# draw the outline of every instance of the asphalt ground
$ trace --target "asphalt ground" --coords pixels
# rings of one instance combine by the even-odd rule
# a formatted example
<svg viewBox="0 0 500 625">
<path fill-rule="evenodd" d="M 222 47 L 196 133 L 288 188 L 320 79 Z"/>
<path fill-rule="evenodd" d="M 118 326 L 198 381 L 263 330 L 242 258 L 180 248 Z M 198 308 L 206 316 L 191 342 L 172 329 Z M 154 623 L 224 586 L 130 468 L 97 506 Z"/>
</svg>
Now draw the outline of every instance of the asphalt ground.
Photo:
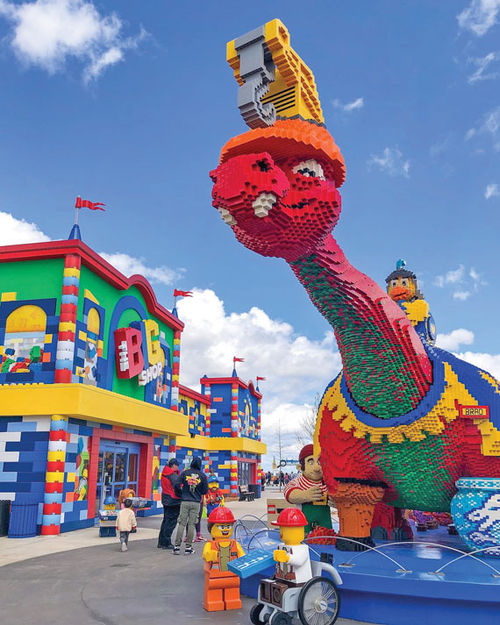
<svg viewBox="0 0 500 625">
<path fill-rule="evenodd" d="M 203 562 L 201 558 L 203 543 L 195 543 L 196 554 L 174 556 L 170 550 L 158 550 L 155 539 L 135 540 L 132 533 L 129 542 L 129 551 L 122 553 L 118 542 L 107 540 L 98 546 L 93 546 L 27 559 L 0 567 L 0 624 L 5 625 L 174 625 L 218 624 L 246 625 L 250 623 L 248 615 L 254 600 L 243 596 L 242 610 L 210 613 L 202 609 L 203 591 Z M 160 516 L 141 519 L 140 527 L 157 528 L 161 521 Z M 354 624 L 354 621 L 339 619 L 338 625 Z M 205 520 L 201 528 L 206 532 Z"/>
</svg>

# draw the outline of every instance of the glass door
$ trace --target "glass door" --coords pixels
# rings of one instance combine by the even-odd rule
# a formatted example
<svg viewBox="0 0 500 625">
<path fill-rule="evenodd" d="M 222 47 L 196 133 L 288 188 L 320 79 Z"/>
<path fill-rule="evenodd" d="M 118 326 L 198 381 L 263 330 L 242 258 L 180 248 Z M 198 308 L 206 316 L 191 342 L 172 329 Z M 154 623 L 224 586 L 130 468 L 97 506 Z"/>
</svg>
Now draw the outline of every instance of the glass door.
<svg viewBox="0 0 500 625">
<path fill-rule="evenodd" d="M 98 478 L 96 498 L 96 510 L 102 507 L 106 496 L 111 495 L 117 500 L 120 492 L 120 491 L 126 488 L 131 488 L 137 495 L 139 460 L 139 456 L 140 448 L 138 444 L 125 444 L 118 442 L 116 443 L 106 443 L 101 445 L 98 463 Z"/>
</svg>

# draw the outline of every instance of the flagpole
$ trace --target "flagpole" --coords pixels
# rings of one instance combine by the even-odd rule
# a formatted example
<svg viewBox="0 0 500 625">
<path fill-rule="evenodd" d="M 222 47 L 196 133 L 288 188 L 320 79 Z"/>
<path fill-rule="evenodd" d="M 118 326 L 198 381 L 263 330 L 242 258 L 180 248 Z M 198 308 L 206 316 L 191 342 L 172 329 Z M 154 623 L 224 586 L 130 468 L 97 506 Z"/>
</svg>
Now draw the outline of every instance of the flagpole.
<svg viewBox="0 0 500 625">
<path fill-rule="evenodd" d="M 75 224 L 78 225 L 79 223 L 79 208 L 76 208 L 75 206 Z"/>
</svg>

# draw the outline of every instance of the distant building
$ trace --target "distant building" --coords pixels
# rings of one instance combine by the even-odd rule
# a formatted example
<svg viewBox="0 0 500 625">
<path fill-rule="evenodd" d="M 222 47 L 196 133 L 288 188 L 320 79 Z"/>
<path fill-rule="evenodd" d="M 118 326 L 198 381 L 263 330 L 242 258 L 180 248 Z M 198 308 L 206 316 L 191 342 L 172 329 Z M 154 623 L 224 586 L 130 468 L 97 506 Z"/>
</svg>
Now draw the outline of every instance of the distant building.
<svg viewBox="0 0 500 625">
<path fill-rule="evenodd" d="M 157 302 L 152 286 L 142 276 L 125 277 L 79 239 L 79 231 L 73 230 L 70 240 L 0 247 L 0 499 L 38 504 L 38 532 L 52 534 L 92 525 L 104 497 L 127 487 L 154 504 L 147 514 L 161 511 L 160 473 L 168 458 L 174 455 L 187 465 L 193 455 L 201 455 L 206 470 L 215 469 L 224 493 L 236 495 L 241 484 L 259 492 L 261 456 L 267 448 L 260 440 L 260 394 L 251 382 L 247 385 L 236 376 L 228 378 L 202 378 L 201 394 L 178 383 L 183 322 Z"/>
</svg>

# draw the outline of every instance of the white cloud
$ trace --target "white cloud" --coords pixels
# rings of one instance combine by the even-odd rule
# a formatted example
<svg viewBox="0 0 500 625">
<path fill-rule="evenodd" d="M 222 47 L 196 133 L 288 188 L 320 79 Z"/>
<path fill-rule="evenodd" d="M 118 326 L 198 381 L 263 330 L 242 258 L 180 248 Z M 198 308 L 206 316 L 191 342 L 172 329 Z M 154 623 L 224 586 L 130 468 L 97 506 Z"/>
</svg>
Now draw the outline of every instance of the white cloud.
<svg viewBox="0 0 500 625">
<path fill-rule="evenodd" d="M 338 99 L 333 100 L 332 105 L 333 103 L 334 108 L 339 109 L 345 112 L 350 112 L 361 109 L 364 105 L 364 101 L 363 97 L 360 97 L 349 103 L 344 104 Z"/>
<path fill-rule="evenodd" d="M 436 346 L 449 351 L 456 351 L 462 345 L 471 345 L 474 341 L 474 333 L 464 328 L 458 328 L 447 334 L 438 333 L 436 340 Z"/>
<path fill-rule="evenodd" d="M 466 141 L 470 140 L 473 136 L 475 136 L 477 132 L 475 128 L 472 128 L 468 130 L 465 135 L 465 141 Z"/>
<path fill-rule="evenodd" d="M 494 183 L 487 185 L 485 191 L 484 195 L 485 199 L 489 199 L 492 197 L 496 197 L 500 196 L 500 192 L 498 184 Z"/>
<path fill-rule="evenodd" d="M 402 153 L 398 148 L 392 148 L 386 147 L 383 151 L 382 155 L 378 155 L 372 154 L 368 161 L 369 168 L 374 166 L 392 176 L 401 176 L 409 178 L 410 162 L 409 160 L 404 160 Z"/>
<path fill-rule="evenodd" d="M 475 58 L 469 58 L 468 63 L 475 65 L 477 68 L 474 73 L 469 76 L 468 79 L 469 85 L 479 81 L 494 79 L 500 75 L 499 72 L 495 72 L 485 73 L 486 70 L 491 63 L 500 60 L 500 52 L 491 52 L 483 57 Z"/>
<path fill-rule="evenodd" d="M 476 352 L 468 352 L 461 353 L 455 353 L 456 356 L 488 372 L 497 379 L 500 380 L 500 354 L 492 354 Z"/>
<path fill-rule="evenodd" d="M 469 31 L 480 37 L 484 35 L 489 29 L 497 23 L 497 15 L 500 9 L 500 0 L 473 0 L 457 17 L 458 22 L 461 29 Z"/>
<path fill-rule="evenodd" d="M 9 213 L 0 211 L 0 245 L 10 245 L 26 243 L 31 243 L 45 241 L 50 241 L 49 237 L 39 229 L 37 225 L 29 222 L 23 219 L 18 219 Z"/>
<path fill-rule="evenodd" d="M 472 267 L 467 271 L 462 263 L 457 269 L 450 270 L 443 275 L 436 276 L 433 281 L 433 285 L 440 288 L 449 287 L 452 289 L 452 295 L 453 299 L 463 301 L 467 300 L 472 294 L 477 292 L 481 287 L 487 284 L 483 279 L 481 274 Z"/>
<path fill-rule="evenodd" d="M 83 77 L 85 82 L 97 79 L 106 68 L 123 60 L 125 50 L 135 48 L 146 34 L 143 30 L 136 37 L 124 37 L 122 31 L 123 23 L 115 13 L 107 16 L 101 15 L 92 2 L 85 0 L 36 0 L 18 4 L 4 0 L 0 0 L 0 14 L 10 23 L 12 30 L 8 37 L 11 46 L 19 60 L 27 66 L 37 66 L 52 74 L 63 70 L 72 58 L 83 64 Z"/>
<path fill-rule="evenodd" d="M 457 299 L 461 301 L 465 301 L 466 300 L 471 296 L 471 292 L 469 291 L 458 290 L 453 293 L 453 299 Z"/>
<path fill-rule="evenodd" d="M 194 297 L 182 299 L 177 306 L 180 318 L 186 324 L 181 339 L 181 383 L 198 389 L 200 376 L 205 373 L 209 376 L 228 376 L 232 374 L 233 356 L 243 357 L 245 362 L 236 364 L 238 376 L 245 381 L 254 380 L 257 375 L 266 377 L 266 381 L 259 384 L 264 396 L 262 408 L 263 439 L 268 445 L 268 463 L 276 452 L 276 427 L 281 422 L 282 440 L 288 454 L 296 453 L 298 444 L 296 437 L 302 417 L 310 411 L 316 393 L 323 390 L 341 369 L 341 360 L 336 348 L 332 331 L 327 332 L 322 340 L 315 341 L 295 333 L 293 327 L 287 322 L 273 319 L 264 311 L 256 307 L 240 313 L 226 311 L 222 300 L 211 289 L 202 290 L 193 288 Z"/>
<path fill-rule="evenodd" d="M 500 151 L 500 106 L 495 107 L 483 115 L 482 119 L 478 122 L 477 126 L 468 130 L 465 136 L 465 140 L 467 141 L 473 137 L 488 136 L 493 142 L 493 147 L 495 151 Z"/>
<path fill-rule="evenodd" d="M 100 252 L 101 256 L 125 275 L 128 277 L 135 274 L 140 274 L 147 278 L 151 282 L 166 285 L 170 285 L 183 274 L 183 270 L 175 270 L 163 265 L 155 267 L 147 266 L 144 258 L 136 258 L 127 254 L 118 252 L 109 254 L 110 253 Z"/>
</svg>

